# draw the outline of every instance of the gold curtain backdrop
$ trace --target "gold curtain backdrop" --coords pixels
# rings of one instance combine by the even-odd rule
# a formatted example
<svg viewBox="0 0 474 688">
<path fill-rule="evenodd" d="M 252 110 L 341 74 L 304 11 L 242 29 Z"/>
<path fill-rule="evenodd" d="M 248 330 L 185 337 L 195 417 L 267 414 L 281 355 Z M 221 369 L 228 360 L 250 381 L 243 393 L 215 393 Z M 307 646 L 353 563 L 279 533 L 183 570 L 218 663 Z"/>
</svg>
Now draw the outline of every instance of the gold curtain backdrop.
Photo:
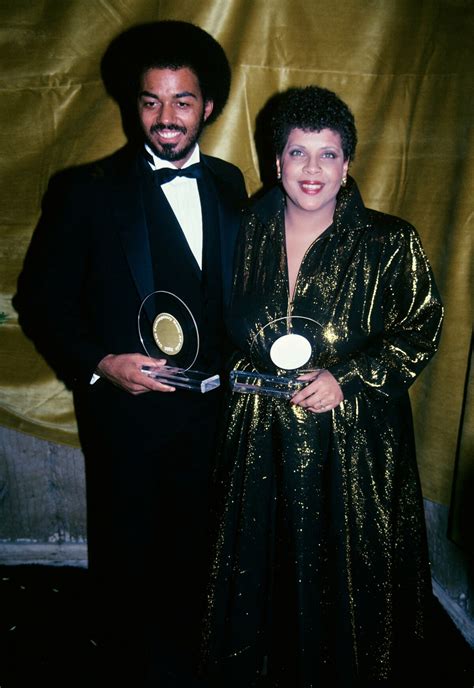
<svg viewBox="0 0 474 688">
<path fill-rule="evenodd" d="M 243 170 L 250 195 L 261 187 L 258 150 L 254 139 L 257 117 L 271 95 L 288 87 L 314 83 L 334 90 L 351 106 L 356 118 L 360 142 L 352 170 L 368 206 L 406 218 L 417 227 L 431 263 L 447 310 L 440 351 L 412 388 L 419 460 L 424 496 L 447 506 L 453 494 L 465 494 L 455 486 L 473 484 L 472 413 L 463 413 L 469 398 L 468 367 L 472 325 L 471 242 L 473 179 L 471 124 L 473 117 L 473 65 L 474 9 L 471 0 L 334 0 L 328 4 L 309 0 L 18 0 L 2 0 L 0 7 L 0 37 L 3 68 L 0 77 L 2 126 L 0 130 L 2 183 L 0 187 L 1 241 L 0 311 L 6 316 L 0 327 L 0 424 L 56 442 L 78 445 L 71 397 L 20 331 L 11 302 L 24 255 L 39 215 L 41 198 L 51 175 L 57 170 L 105 156 L 125 143 L 117 107 L 106 95 L 100 78 L 99 61 L 110 40 L 132 24 L 159 19 L 177 19 L 195 22 L 216 37 L 225 49 L 234 71 L 230 100 L 220 119 L 203 135 L 202 150 L 233 162 Z"/>
</svg>

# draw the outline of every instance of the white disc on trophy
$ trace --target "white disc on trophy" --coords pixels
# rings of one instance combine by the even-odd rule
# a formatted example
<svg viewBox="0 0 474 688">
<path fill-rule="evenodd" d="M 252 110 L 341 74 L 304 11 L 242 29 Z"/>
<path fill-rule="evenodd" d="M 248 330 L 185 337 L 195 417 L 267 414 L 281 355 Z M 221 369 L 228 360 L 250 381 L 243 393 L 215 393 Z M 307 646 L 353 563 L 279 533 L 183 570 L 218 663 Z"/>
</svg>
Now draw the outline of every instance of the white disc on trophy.
<svg viewBox="0 0 474 688">
<path fill-rule="evenodd" d="M 270 351 L 270 357 L 272 361 L 276 366 L 285 370 L 290 370 L 298 368 L 307 363 L 311 356 L 312 350 L 311 344 L 306 338 L 301 335 L 295 334 L 288 334 L 280 337 L 272 344 Z"/>
</svg>

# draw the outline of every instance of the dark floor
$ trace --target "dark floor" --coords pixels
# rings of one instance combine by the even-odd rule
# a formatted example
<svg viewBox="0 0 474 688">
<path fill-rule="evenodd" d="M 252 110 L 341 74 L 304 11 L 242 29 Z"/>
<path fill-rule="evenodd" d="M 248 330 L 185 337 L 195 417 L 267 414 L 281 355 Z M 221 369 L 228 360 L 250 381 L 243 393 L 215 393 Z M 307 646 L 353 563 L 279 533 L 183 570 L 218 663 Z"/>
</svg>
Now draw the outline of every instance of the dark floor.
<svg viewBox="0 0 474 688">
<path fill-rule="evenodd" d="M 39 565 L 23 565 L 14 567 L 0 566 L 0 688 L 31 688 L 38 686 L 73 688 L 86 687 L 92 684 L 89 679 L 99 658 L 100 650 L 97 641 L 87 592 L 88 588 L 87 570 L 75 567 L 54 567 Z"/>
<path fill-rule="evenodd" d="M 93 611 L 88 592 L 87 570 L 74 567 L 53 567 L 38 565 L 24 565 L 14 567 L 0 566 L 0 688 L 28 688 L 42 685 L 66 688 L 88 688 L 95 684 L 94 677 L 101 650 L 94 631 Z M 448 688 L 474 688 L 474 653 L 434 597 L 425 673 L 422 667 L 421 675 L 426 676 L 426 681 L 418 681 L 416 685 L 441 686 Z"/>
</svg>

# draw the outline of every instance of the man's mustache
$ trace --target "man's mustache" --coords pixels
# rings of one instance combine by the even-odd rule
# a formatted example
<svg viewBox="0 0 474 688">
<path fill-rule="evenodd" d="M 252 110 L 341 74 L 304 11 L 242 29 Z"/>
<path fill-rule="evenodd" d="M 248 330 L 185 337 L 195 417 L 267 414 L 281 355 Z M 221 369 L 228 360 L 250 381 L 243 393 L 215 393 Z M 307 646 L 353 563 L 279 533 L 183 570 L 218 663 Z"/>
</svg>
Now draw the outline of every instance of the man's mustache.
<svg viewBox="0 0 474 688">
<path fill-rule="evenodd" d="M 154 124 L 150 129 L 151 134 L 161 131 L 177 131 L 183 134 L 187 134 L 187 129 L 182 126 L 172 124 L 168 125 L 160 124 Z"/>
</svg>

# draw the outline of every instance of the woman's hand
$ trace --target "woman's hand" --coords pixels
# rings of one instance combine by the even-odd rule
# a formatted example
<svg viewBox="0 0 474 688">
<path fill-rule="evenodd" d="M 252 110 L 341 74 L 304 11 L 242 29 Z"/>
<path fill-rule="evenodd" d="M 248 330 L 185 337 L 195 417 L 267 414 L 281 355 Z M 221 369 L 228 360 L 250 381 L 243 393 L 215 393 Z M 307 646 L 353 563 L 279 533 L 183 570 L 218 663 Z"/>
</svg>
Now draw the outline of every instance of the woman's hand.
<svg viewBox="0 0 474 688">
<path fill-rule="evenodd" d="M 299 381 L 311 381 L 309 384 L 299 391 L 291 398 L 290 403 L 300 406 L 314 413 L 321 413 L 329 411 L 335 408 L 343 401 L 344 397 L 343 393 L 339 384 L 332 374 L 326 370 L 321 370 L 307 373 L 297 378 Z"/>
</svg>

